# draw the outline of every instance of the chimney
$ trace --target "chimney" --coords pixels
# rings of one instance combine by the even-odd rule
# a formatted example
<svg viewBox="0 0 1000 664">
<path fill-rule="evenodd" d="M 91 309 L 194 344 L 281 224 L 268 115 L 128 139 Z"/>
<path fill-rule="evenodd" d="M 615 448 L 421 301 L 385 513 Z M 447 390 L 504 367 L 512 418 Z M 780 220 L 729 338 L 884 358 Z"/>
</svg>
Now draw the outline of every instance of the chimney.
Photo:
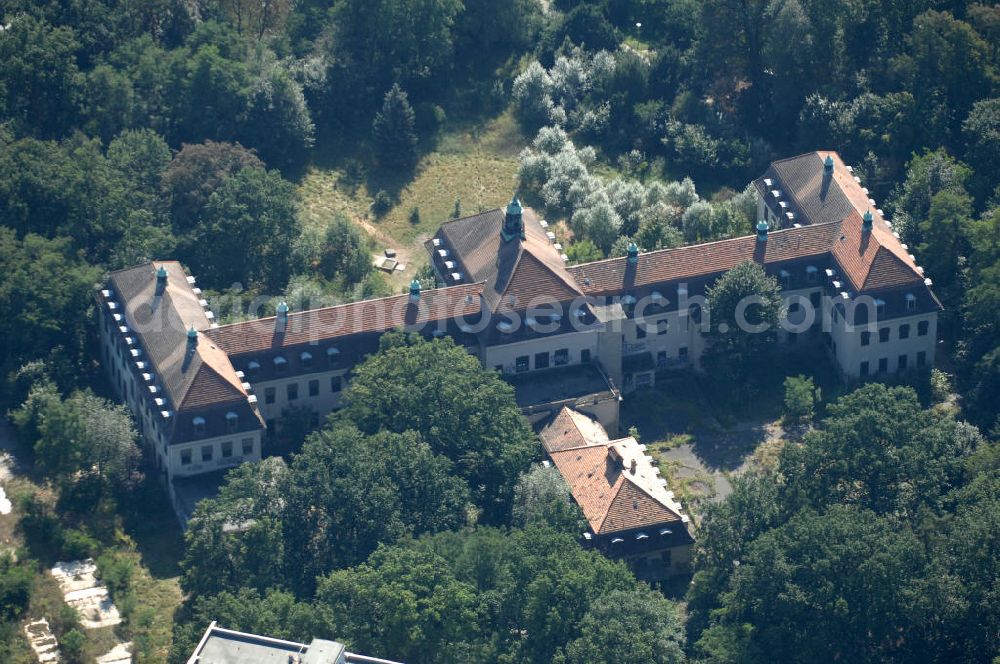
<svg viewBox="0 0 1000 664">
<path fill-rule="evenodd" d="M 501 234 L 504 241 L 509 241 L 517 238 L 524 239 L 524 231 L 522 214 L 523 209 L 516 195 L 507 206 Z"/>
<path fill-rule="evenodd" d="M 873 216 L 870 210 L 867 210 L 864 214 L 862 218 L 862 229 L 864 232 L 868 232 L 872 231 L 873 225 Z"/>
<path fill-rule="evenodd" d="M 828 177 L 832 176 L 834 168 L 834 162 L 831 156 L 828 154 L 824 161 L 824 176 Z"/>
<path fill-rule="evenodd" d="M 756 229 L 757 229 L 757 242 L 766 242 L 768 234 L 769 226 L 767 222 L 763 220 L 758 222 Z"/>
<path fill-rule="evenodd" d="M 280 334 L 285 332 L 287 327 L 289 307 L 283 300 L 277 305 L 276 312 L 276 332 Z"/>
<path fill-rule="evenodd" d="M 421 283 L 418 279 L 414 278 L 411 282 L 409 288 L 409 301 L 415 303 L 419 301 L 421 292 Z"/>
<path fill-rule="evenodd" d="M 638 263 L 639 249 L 635 242 L 630 242 L 627 248 L 627 262 L 634 265 Z"/>
<path fill-rule="evenodd" d="M 198 333 L 192 325 L 187 332 L 187 346 L 189 350 L 193 350 L 197 347 L 198 343 Z"/>
</svg>

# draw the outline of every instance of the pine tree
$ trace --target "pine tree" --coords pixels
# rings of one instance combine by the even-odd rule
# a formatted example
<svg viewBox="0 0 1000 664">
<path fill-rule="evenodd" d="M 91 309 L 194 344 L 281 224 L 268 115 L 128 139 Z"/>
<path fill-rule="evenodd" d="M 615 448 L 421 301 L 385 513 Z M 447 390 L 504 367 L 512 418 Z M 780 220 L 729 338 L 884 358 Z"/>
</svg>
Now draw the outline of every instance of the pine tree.
<svg viewBox="0 0 1000 664">
<path fill-rule="evenodd" d="M 397 83 L 385 95 L 382 110 L 376 114 L 373 124 L 374 149 L 378 165 L 383 168 L 413 168 L 417 159 L 417 137 L 415 129 L 415 115 L 408 101 L 407 95 Z"/>
</svg>

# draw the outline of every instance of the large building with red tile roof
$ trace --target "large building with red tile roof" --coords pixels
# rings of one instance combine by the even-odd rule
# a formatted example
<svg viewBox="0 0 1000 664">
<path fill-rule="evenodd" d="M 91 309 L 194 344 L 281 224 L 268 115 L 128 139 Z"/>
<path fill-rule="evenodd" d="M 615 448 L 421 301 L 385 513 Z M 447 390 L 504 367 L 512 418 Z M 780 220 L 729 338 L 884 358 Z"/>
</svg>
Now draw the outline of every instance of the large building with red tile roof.
<svg viewBox="0 0 1000 664">
<path fill-rule="evenodd" d="M 652 385 L 658 372 L 699 364 L 710 313 L 704 310 L 705 292 L 723 273 L 746 261 L 756 262 L 779 281 L 788 310 L 777 337 L 787 343 L 814 342 L 826 348 L 845 381 L 933 365 L 939 303 L 917 262 L 852 171 L 835 152 L 818 151 L 775 162 L 753 183 L 759 195 L 757 234 L 648 253 L 632 244 L 626 256 L 571 266 L 547 223 L 515 199 L 506 207 L 443 223 L 426 245 L 439 288 L 423 290 L 416 280 L 407 294 L 300 312 L 279 305 L 277 316 L 218 326 L 194 282 L 177 262 L 154 262 L 113 273 L 102 293 L 104 359 L 115 385 L 140 419 L 145 438 L 167 480 L 220 471 L 245 459 L 259 459 L 264 430 L 273 430 L 289 407 L 306 406 L 315 421 L 337 407 L 351 369 L 378 348 L 382 333 L 403 328 L 432 338 L 447 335 L 514 383 L 519 407 L 533 423 L 554 415 L 566 406 L 594 417 L 615 432 L 621 392 Z"/>
</svg>

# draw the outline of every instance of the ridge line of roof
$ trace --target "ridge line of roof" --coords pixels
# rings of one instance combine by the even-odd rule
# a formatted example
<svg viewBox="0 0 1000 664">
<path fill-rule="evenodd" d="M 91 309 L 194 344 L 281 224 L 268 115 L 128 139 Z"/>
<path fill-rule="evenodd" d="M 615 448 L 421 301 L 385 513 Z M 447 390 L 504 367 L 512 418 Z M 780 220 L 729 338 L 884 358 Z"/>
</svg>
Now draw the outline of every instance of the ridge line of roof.
<svg viewBox="0 0 1000 664">
<path fill-rule="evenodd" d="M 337 308 L 368 303 L 373 303 L 385 300 L 396 299 L 402 297 L 408 297 L 408 293 L 401 293 L 382 297 L 360 300 L 340 304 L 293 312 L 289 312 L 289 317 L 302 315 L 319 311 L 324 311 Z M 437 288 L 422 290 L 422 294 L 426 294 L 455 289 L 469 289 L 481 285 L 485 285 L 485 281 L 479 281 L 466 284 L 460 284 L 445 286 Z M 214 331 L 245 324 L 276 319 L 276 315 L 234 322 L 221 325 L 206 332 Z"/>
<path fill-rule="evenodd" d="M 660 249 L 640 253 L 640 257 L 647 256 L 697 247 L 705 247 L 747 238 L 752 238 L 756 234 L 750 233 L 749 234 L 726 238 L 700 243 Z M 784 228 L 768 232 L 772 235 L 794 231 L 800 231 L 804 229 L 821 228 L 837 224 L 841 224 L 843 220 L 837 220 L 813 224 L 801 225 L 797 227 Z M 626 259 L 626 256 L 617 256 L 575 265 L 567 266 L 567 269 L 574 269 Z M 831 249 L 829 248 L 819 253 L 828 253 Z"/>
</svg>

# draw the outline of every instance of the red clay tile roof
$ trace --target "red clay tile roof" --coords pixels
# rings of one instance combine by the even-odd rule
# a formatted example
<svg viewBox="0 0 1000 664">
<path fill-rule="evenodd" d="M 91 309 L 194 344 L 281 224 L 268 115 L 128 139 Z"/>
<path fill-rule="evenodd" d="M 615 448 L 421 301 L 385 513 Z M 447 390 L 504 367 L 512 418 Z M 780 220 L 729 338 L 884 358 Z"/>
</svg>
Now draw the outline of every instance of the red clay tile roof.
<svg viewBox="0 0 1000 664">
<path fill-rule="evenodd" d="M 671 249 L 640 253 L 638 263 L 631 266 L 625 257 L 615 258 L 568 267 L 569 271 L 588 295 L 606 295 L 623 293 L 634 287 L 648 286 L 660 283 L 694 278 L 727 271 L 746 261 L 768 264 L 809 257 L 828 253 L 839 234 L 839 224 L 832 223 L 770 232 L 767 242 L 758 242 L 754 235 Z"/>
<path fill-rule="evenodd" d="M 582 295 L 577 284 L 567 271 L 560 254 L 549 240 L 534 211 L 525 207 L 522 214 L 524 240 L 501 241 L 500 233 L 505 216 L 503 209 L 495 209 L 473 216 L 443 223 L 435 237 L 442 245 L 435 248 L 430 241 L 427 247 L 440 271 L 446 275 L 450 271 L 442 267 L 444 260 L 455 260 L 464 282 L 485 282 L 484 296 L 492 311 L 524 310 L 532 298 L 542 296 L 549 300 L 568 301 Z M 449 252 L 448 258 L 443 259 L 436 253 L 439 248 Z"/>
<path fill-rule="evenodd" d="M 283 334 L 276 333 L 276 317 L 271 317 L 227 325 L 209 330 L 205 333 L 231 356 L 253 353 L 360 334 L 381 332 L 398 328 L 409 328 L 427 323 L 459 317 L 475 318 L 481 310 L 480 297 L 484 284 L 478 283 L 423 291 L 418 302 L 411 302 L 410 296 L 406 294 L 289 314 L 286 329 Z"/>
<path fill-rule="evenodd" d="M 868 233 L 862 232 L 862 219 L 859 213 L 854 212 L 842 223 L 842 232 L 834 244 L 832 254 L 855 291 L 871 291 L 912 284 L 919 285 L 923 282 L 923 276 L 917 271 L 914 263 L 881 219 L 875 218 L 872 231 Z"/>
<path fill-rule="evenodd" d="M 542 428 L 539 435 L 547 452 L 551 452 L 584 446 L 592 442 L 608 442 L 608 435 L 601 425 L 582 413 L 564 406 L 549 423 Z"/>
<path fill-rule="evenodd" d="M 639 445 L 632 437 L 603 443 L 590 443 L 581 447 L 553 451 L 548 454 L 569 486 L 573 496 L 595 534 L 600 535 L 682 521 L 680 509 L 660 483 L 658 475 Z M 631 459 L 636 459 L 636 471 L 631 471 Z"/>
</svg>

